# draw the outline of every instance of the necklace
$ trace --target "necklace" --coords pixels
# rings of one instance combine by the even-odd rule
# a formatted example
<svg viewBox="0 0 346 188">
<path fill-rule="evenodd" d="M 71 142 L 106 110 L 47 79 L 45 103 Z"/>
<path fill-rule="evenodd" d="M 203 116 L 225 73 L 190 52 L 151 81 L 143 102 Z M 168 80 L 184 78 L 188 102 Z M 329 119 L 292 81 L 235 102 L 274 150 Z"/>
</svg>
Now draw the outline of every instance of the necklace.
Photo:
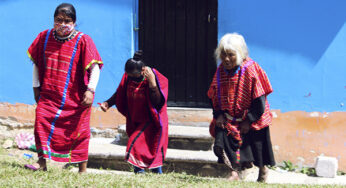
<svg viewBox="0 0 346 188">
<path fill-rule="evenodd" d="M 53 32 L 54 39 L 58 41 L 63 43 L 70 40 L 75 37 L 78 32 L 76 30 L 70 33 L 71 34 L 65 37 L 60 37 L 57 35 L 55 29 Z"/>
</svg>

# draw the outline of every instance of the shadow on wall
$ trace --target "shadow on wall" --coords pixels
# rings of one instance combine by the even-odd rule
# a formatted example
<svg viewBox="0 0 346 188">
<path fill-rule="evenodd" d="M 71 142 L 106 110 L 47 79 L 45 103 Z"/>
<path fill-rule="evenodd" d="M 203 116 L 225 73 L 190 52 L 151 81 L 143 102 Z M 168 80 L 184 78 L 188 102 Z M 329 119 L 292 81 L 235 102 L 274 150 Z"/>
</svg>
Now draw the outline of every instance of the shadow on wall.
<svg viewBox="0 0 346 188">
<path fill-rule="evenodd" d="M 235 32 L 241 32 L 245 36 L 246 40 L 256 44 L 260 44 L 264 47 L 290 52 L 297 54 L 302 54 L 312 59 L 311 63 L 317 64 L 319 60 L 345 22 L 346 14 L 344 10 L 346 2 L 337 0 L 324 1 L 304 0 L 294 1 L 290 0 L 274 1 L 260 1 L 252 0 L 248 1 L 226 0 L 219 0 L 219 11 L 228 14 L 219 16 L 219 35 L 228 32 L 230 28 Z"/>
</svg>

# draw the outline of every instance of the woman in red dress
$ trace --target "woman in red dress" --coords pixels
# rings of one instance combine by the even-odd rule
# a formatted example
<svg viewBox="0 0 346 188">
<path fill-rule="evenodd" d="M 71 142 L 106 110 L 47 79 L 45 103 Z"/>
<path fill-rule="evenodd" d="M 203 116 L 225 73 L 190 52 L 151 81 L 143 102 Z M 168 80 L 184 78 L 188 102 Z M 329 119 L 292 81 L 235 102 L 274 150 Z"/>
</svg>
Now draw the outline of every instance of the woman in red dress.
<svg viewBox="0 0 346 188">
<path fill-rule="evenodd" d="M 129 138 L 126 151 L 125 160 L 134 166 L 135 170 L 135 173 L 143 173 L 145 169 L 150 169 L 156 173 L 162 173 L 162 166 L 166 154 L 168 143 L 168 122 L 166 105 L 168 92 L 168 80 L 156 70 L 145 66 L 142 59 L 143 53 L 140 51 L 135 53 L 134 57 L 129 59 L 125 65 L 125 72 L 119 85 L 116 91 L 111 98 L 101 104 L 102 111 L 105 111 L 115 104 L 119 112 L 126 117 L 126 131 Z"/>
<path fill-rule="evenodd" d="M 55 161 L 62 162 L 79 163 L 79 172 L 85 172 L 88 158 L 88 148 L 90 136 L 90 128 L 89 124 L 91 108 L 102 62 L 101 58 L 91 38 L 87 35 L 79 31 L 75 30 L 76 14 L 75 8 L 71 4 L 63 3 L 56 8 L 54 15 L 54 28 L 41 32 L 28 49 L 28 55 L 34 64 L 33 85 L 34 93 L 37 104 L 34 134 L 39 161 L 31 165 L 25 165 L 25 167 L 34 170 L 46 170 L 46 159 L 51 159 Z"/>
<path fill-rule="evenodd" d="M 217 59 L 221 60 L 221 64 L 218 67 L 208 91 L 208 96 L 211 100 L 213 107 L 213 120 L 210 126 L 210 134 L 215 137 L 214 148 L 215 155 L 219 158 L 218 162 L 227 164 L 230 168 L 231 172 L 229 180 L 234 180 L 239 179 L 238 172 L 243 169 L 252 166 L 252 163 L 259 167 L 258 181 L 265 182 L 268 172 L 266 165 L 275 165 L 275 162 L 270 137 L 269 126 L 272 122 L 272 115 L 270 111 L 267 96 L 273 91 L 267 75 L 259 65 L 249 57 L 247 47 L 244 39 L 241 35 L 233 33 L 224 35 L 221 39 L 215 52 Z"/>
</svg>

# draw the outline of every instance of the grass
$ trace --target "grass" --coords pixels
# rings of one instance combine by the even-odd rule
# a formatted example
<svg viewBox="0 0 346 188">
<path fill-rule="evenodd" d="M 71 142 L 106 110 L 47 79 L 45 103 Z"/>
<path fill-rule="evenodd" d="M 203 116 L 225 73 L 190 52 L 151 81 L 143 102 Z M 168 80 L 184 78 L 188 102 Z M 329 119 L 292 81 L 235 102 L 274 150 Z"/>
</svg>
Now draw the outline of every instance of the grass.
<svg viewBox="0 0 346 188">
<path fill-rule="evenodd" d="M 225 179 L 211 178 L 207 178 L 190 175 L 175 173 L 171 173 L 160 175 L 148 173 L 144 175 L 123 175 L 101 174 L 91 174 L 91 173 L 79 175 L 78 173 L 51 165 L 50 164 L 47 172 L 33 172 L 23 168 L 24 163 L 25 164 L 34 162 L 33 159 L 24 159 L 19 156 L 11 155 L 5 149 L 0 149 L 0 187 L 151 187 L 196 187 L 200 188 L 207 187 L 336 187 L 334 186 L 315 186 L 301 185 L 279 184 L 267 184 L 252 182 L 244 182 L 240 181 L 236 182 L 230 182 Z"/>
</svg>

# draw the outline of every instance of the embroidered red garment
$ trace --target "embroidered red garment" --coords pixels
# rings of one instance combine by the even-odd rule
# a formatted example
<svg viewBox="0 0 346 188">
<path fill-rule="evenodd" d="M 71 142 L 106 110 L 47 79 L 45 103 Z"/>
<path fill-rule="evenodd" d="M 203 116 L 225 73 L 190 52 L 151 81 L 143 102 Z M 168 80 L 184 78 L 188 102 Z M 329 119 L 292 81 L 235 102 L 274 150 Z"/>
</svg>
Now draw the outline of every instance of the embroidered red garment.
<svg viewBox="0 0 346 188">
<path fill-rule="evenodd" d="M 90 67 L 96 63 L 102 68 L 102 61 L 91 38 L 87 35 L 80 32 L 72 39 L 63 43 L 54 39 L 53 32 L 49 32 L 48 39 L 47 36 L 48 30 L 40 33 L 28 49 L 28 55 L 37 66 L 39 71 L 40 89 L 40 98 L 37 105 L 36 112 L 35 128 L 34 132 L 36 145 L 39 157 L 49 158 L 56 161 L 63 162 L 79 162 L 88 160 L 88 149 L 90 134 L 90 128 L 89 124 L 91 108 L 81 105 L 84 93 L 86 91 L 89 78 Z"/>
<path fill-rule="evenodd" d="M 249 58 L 247 58 L 234 75 L 228 74 L 222 65 L 219 66 L 215 74 L 207 94 L 212 101 L 214 110 L 218 110 L 227 111 L 230 116 L 234 118 L 234 119 L 227 119 L 226 127 L 228 131 L 236 140 L 241 141 L 239 123 L 240 121 L 234 121 L 235 118 L 238 119 L 244 120 L 253 100 L 263 95 L 267 96 L 269 94 L 273 91 L 271 85 L 267 76 L 263 69 L 255 62 Z M 266 98 L 265 110 L 260 119 L 251 124 L 251 128 L 255 130 L 259 130 L 270 125 L 272 121 L 272 115 L 269 108 L 269 104 Z M 212 120 L 210 127 L 210 132 L 213 137 L 214 135 L 215 119 Z"/>
<path fill-rule="evenodd" d="M 143 168 L 156 168 L 162 166 L 166 154 L 168 143 L 168 123 L 167 108 L 166 104 L 168 95 L 168 80 L 161 74 L 157 70 L 153 69 L 160 92 L 164 98 L 165 102 L 163 106 L 159 109 L 154 108 L 150 99 L 148 81 L 146 80 L 138 83 L 127 79 L 127 73 L 124 74 L 118 88 L 117 87 L 115 103 L 119 112 L 126 117 L 126 131 L 129 138 L 126 151 L 125 160 L 136 167 Z"/>
</svg>

